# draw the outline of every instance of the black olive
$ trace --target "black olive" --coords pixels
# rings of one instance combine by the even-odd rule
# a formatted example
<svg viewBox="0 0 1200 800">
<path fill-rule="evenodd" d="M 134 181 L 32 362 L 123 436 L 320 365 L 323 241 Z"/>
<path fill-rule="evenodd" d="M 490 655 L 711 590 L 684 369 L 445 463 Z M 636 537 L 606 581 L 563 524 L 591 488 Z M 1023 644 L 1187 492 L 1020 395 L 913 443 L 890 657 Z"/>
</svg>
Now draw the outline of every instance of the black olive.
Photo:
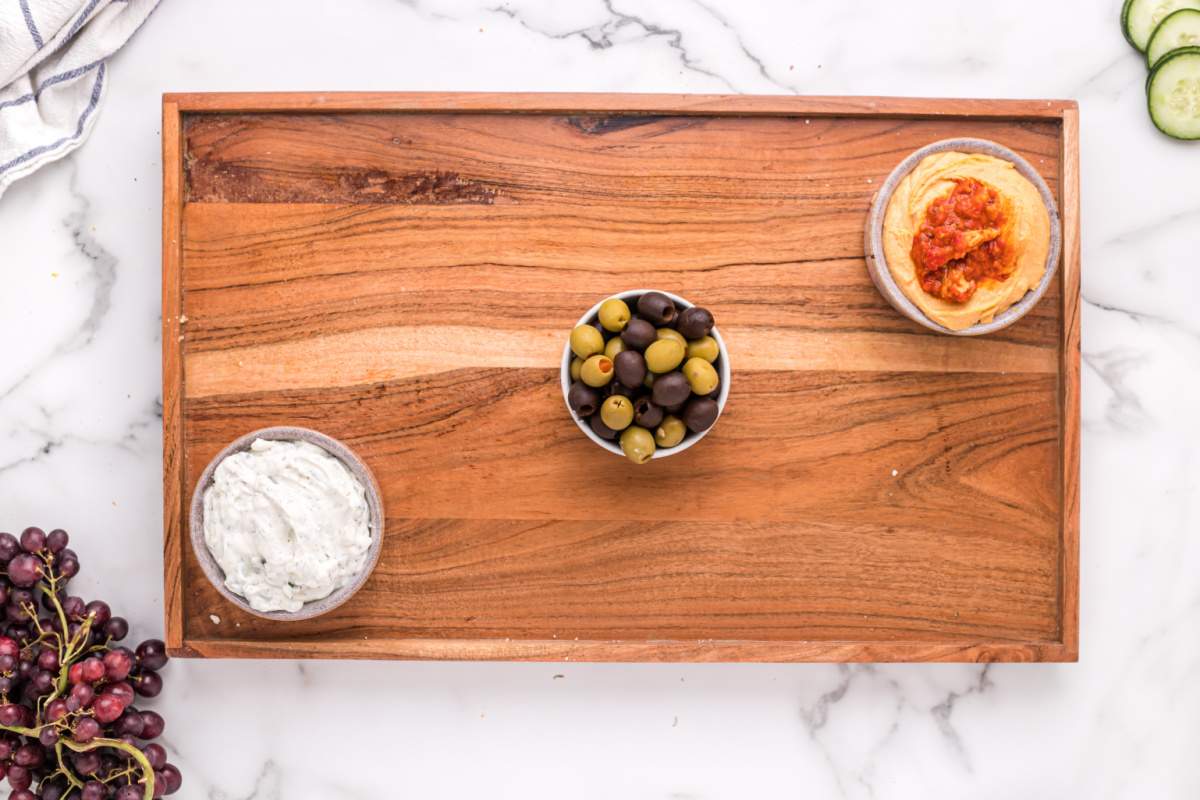
<svg viewBox="0 0 1200 800">
<path fill-rule="evenodd" d="M 689 429 L 696 433 L 700 433 L 711 427 L 716 421 L 719 411 L 718 402 L 706 397 L 697 397 L 688 402 L 683 412 L 682 418 Z"/>
<path fill-rule="evenodd" d="M 714 325 L 713 315 L 706 309 L 698 307 L 691 307 L 681 312 L 675 328 L 679 333 L 689 340 L 698 339 L 708 335 Z"/>
<path fill-rule="evenodd" d="M 664 294 L 657 292 L 648 292 L 640 297 L 637 304 L 638 313 L 651 323 L 658 326 L 669 325 L 674 321 L 676 314 L 676 308 L 673 301 Z"/>
<path fill-rule="evenodd" d="M 644 319 L 637 318 L 630 320 L 620 337 L 631 350 L 642 351 L 657 339 L 657 332 L 654 326 Z"/>
<path fill-rule="evenodd" d="M 652 389 L 652 398 L 655 404 L 667 408 L 685 402 L 691 393 L 691 386 L 681 372 L 672 372 L 656 377 Z"/>
<path fill-rule="evenodd" d="M 598 407 L 600 400 L 599 392 L 580 381 L 576 381 L 571 386 L 568 392 L 568 404 L 573 411 L 580 416 L 588 416 L 594 413 Z"/>
<path fill-rule="evenodd" d="M 614 360 L 615 375 L 618 381 L 623 385 L 630 388 L 636 388 L 641 386 L 646 374 L 646 365 L 642 354 L 634 350 L 626 350 L 617 354 Z"/>
</svg>

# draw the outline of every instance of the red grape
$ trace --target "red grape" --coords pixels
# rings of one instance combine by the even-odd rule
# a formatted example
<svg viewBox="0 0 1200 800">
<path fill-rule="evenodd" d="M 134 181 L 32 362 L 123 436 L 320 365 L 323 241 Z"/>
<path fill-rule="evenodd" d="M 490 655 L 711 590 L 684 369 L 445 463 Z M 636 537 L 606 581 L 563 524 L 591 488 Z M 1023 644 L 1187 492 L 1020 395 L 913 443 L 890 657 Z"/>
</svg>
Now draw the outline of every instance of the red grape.
<svg viewBox="0 0 1200 800">
<path fill-rule="evenodd" d="M 133 677 L 134 688 L 136 693 L 144 697 L 151 698 L 155 697 L 162 691 L 162 682 L 161 678 L 155 671 L 147 669 L 143 671 L 140 675 Z"/>
<path fill-rule="evenodd" d="M 164 748 L 160 745 L 156 743 L 149 743 L 142 748 L 143 752 L 153 768 L 157 770 L 162 768 L 166 763 L 167 756 Z"/>
<path fill-rule="evenodd" d="M 74 739 L 79 742 L 84 743 L 89 741 L 100 733 L 101 728 L 99 724 L 94 718 L 84 716 L 78 719 L 75 725 L 74 734 Z"/>
<path fill-rule="evenodd" d="M 124 709 L 130 705 L 134 698 L 134 691 L 131 686 L 127 681 L 122 681 L 105 686 L 101 692 L 102 695 L 109 695 L 117 697 Z"/>
<path fill-rule="evenodd" d="M 20 544 L 22 549 L 29 553 L 36 553 L 42 551 L 46 544 L 46 534 L 42 529 L 35 527 L 28 527 L 22 533 L 20 539 Z"/>
<path fill-rule="evenodd" d="M 172 764 L 168 763 L 163 767 L 162 772 L 164 778 L 165 788 L 164 794 L 172 794 L 181 788 L 182 782 L 182 776 L 178 769 Z"/>
<path fill-rule="evenodd" d="M 89 683 L 93 683 L 99 681 L 104 677 L 106 672 L 104 662 L 99 658 L 93 657 L 89 657 L 80 662 L 83 681 Z"/>
<path fill-rule="evenodd" d="M 32 744 L 26 744 L 19 747 L 14 754 L 13 760 L 17 765 L 25 767 L 34 767 L 42 763 L 44 757 L 42 748 L 38 745 Z"/>
<path fill-rule="evenodd" d="M 121 716 L 124 710 L 124 704 L 119 697 L 112 694 L 103 694 L 93 702 L 92 711 L 97 721 L 103 724 L 111 723 Z"/>
<path fill-rule="evenodd" d="M 32 778 L 29 768 L 14 764 L 8 767 L 7 774 L 7 778 L 11 787 L 15 790 L 27 789 L 32 784 Z"/>
<path fill-rule="evenodd" d="M 108 790 L 106 785 L 98 781 L 88 781 L 83 788 L 80 796 L 81 800 L 104 800 L 107 796 Z"/>
<path fill-rule="evenodd" d="M 63 611 L 70 620 L 79 621 L 86 613 L 86 605 L 82 598 L 75 596 L 68 596 L 62 602 Z"/>
<path fill-rule="evenodd" d="M 19 656 L 20 650 L 19 644 L 14 640 L 8 637 L 0 637 L 0 655 L 6 655 L 15 658 Z"/>
<path fill-rule="evenodd" d="M 15 726 L 19 725 L 24 716 L 23 706 L 13 703 L 0 705 L 0 725 L 10 726 Z"/>
<path fill-rule="evenodd" d="M 59 529 L 54 529 L 47 534 L 46 545 L 49 550 L 54 553 L 59 553 L 66 547 L 69 542 L 69 536 L 66 531 Z"/>
<path fill-rule="evenodd" d="M 73 686 L 66 700 L 68 710 L 73 711 L 78 711 L 87 707 L 93 701 L 94 695 L 94 689 L 88 684 L 84 683 L 80 683 Z"/>
<path fill-rule="evenodd" d="M 37 796 L 27 789 L 20 789 L 22 790 L 17 790 L 10 793 L 8 800 L 38 800 Z"/>
<path fill-rule="evenodd" d="M 141 738 L 146 739 L 153 739 L 161 735 L 165 727 L 165 722 L 162 716 L 153 711 L 144 711 L 140 713 L 143 726 L 141 733 Z"/>
<path fill-rule="evenodd" d="M 49 693 L 53 687 L 55 682 L 55 676 L 50 672 L 46 670 L 39 670 L 32 676 L 32 685 L 39 695 Z"/>
<path fill-rule="evenodd" d="M 5 532 L 0 534 L 0 561 L 8 562 L 19 553 L 21 549 L 18 540 L 10 533 Z"/>
<path fill-rule="evenodd" d="M 60 800 L 66 792 L 66 785 L 57 781 L 53 782 L 46 781 L 40 786 L 40 800 Z"/>
<path fill-rule="evenodd" d="M 120 788 L 114 796 L 114 800 L 142 800 L 143 796 L 143 791 L 141 787 L 132 785 L 127 785 Z"/>
<path fill-rule="evenodd" d="M 90 775 L 95 773 L 101 768 L 101 754 L 95 751 L 86 751 L 86 752 L 75 754 L 73 762 L 76 771 L 84 775 Z"/>
<path fill-rule="evenodd" d="M 151 639 L 140 643 L 135 651 L 140 665 L 148 669 L 155 670 L 161 669 L 167 663 L 168 659 L 165 649 L 165 645 L 161 640 Z"/>
<path fill-rule="evenodd" d="M 106 602 L 98 600 L 94 600 L 87 604 L 87 613 L 93 617 L 93 628 L 102 628 L 104 624 L 108 622 L 111 617 L 111 610 Z"/>
<path fill-rule="evenodd" d="M 127 636 L 129 628 L 128 622 L 123 617 L 113 616 L 104 626 L 104 632 L 107 637 L 114 641 L 119 641 L 123 639 Z"/>
<path fill-rule="evenodd" d="M 47 722 L 55 722 L 67 715 L 68 709 L 66 701 L 61 698 L 57 698 L 49 703 L 46 708 L 45 714 Z"/>
<path fill-rule="evenodd" d="M 78 559 L 74 556 L 63 555 L 59 558 L 57 566 L 58 571 L 63 577 L 68 579 L 73 577 L 78 574 L 80 568 Z"/>
<path fill-rule="evenodd" d="M 105 667 L 105 675 L 109 681 L 123 681 L 129 674 L 133 665 L 133 660 L 124 652 L 113 650 L 105 654 L 103 658 L 103 663 Z"/>
<path fill-rule="evenodd" d="M 29 587 L 36 584 L 41 575 L 42 565 L 39 559 L 32 555 L 23 553 L 13 558 L 8 564 L 8 575 L 13 584 L 19 587 Z"/>
<path fill-rule="evenodd" d="M 56 728 L 47 726 L 42 728 L 38 737 L 40 743 L 47 748 L 52 748 L 59 741 L 60 735 Z"/>
<path fill-rule="evenodd" d="M 112 730 L 119 735 L 124 736 L 131 736 L 149 739 L 154 737 L 145 735 L 145 722 L 142 714 L 135 710 L 127 709 L 117 721 Z"/>
<path fill-rule="evenodd" d="M 38 666 L 45 670 L 52 671 L 57 671 L 60 665 L 59 660 L 59 656 L 56 650 L 50 648 L 46 648 L 41 651 L 38 656 L 37 661 Z"/>
</svg>

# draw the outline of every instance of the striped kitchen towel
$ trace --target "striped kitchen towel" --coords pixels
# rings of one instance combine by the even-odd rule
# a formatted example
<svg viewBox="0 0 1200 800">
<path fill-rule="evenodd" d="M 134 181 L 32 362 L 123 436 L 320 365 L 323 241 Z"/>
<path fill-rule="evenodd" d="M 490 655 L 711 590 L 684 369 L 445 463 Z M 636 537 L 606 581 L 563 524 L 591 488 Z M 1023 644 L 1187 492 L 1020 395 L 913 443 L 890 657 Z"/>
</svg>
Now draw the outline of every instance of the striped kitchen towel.
<svg viewBox="0 0 1200 800">
<path fill-rule="evenodd" d="M 105 60 L 127 41 L 154 9 L 159 0 L 0 0 L 0 171 L 0 195 L 14 181 L 71 152 L 87 137 L 95 121 L 107 81 Z"/>
</svg>

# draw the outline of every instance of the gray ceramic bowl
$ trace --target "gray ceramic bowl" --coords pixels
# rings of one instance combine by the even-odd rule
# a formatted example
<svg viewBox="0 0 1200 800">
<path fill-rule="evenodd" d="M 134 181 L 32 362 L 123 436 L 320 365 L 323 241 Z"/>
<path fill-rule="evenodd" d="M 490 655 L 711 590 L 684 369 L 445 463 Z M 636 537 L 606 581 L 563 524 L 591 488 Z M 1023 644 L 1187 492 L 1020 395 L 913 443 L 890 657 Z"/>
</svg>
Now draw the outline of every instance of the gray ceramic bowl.
<svg viewBox="0 0 1200 800">
<path fill-rule="evenodd" d="M 384 518 L 380 490 L 369 468 L 345 445 L 331 437 L 313 430 L 295 427 L 271 427 L 254 431 L 239 438 L 223 449 L 205 468 L 192 495 L 189 520 L 191 544 L 196 557 L 205 575 L 222 596 L 245 612 L 258 617 L 280 621 L 298 621 L 321 615 L 343 604 L 362 587 L 378 562 L 384 530 Z M 349 583 L 324 598 L 306 603 L 296 612 L 277 611 L 265 612 L 253 610 L 244 598 L 225 587 L 223 572 L 208 549 L 203 532 L 203 493 L 211 484 L 216 467 L 226 456 L 248 449 L 256 438 L 277 441 L 303 441 L 318 446 L 339 460 L 364 487 L 369 511 L 372 540 L 362 571 Z"/>
<path fill-rule="evenodd" d="M 973 336 L 995 332 L 1013 324 L 1028 312 L 1042 297 L 1056 274 L 1061 250 L 1061 225 L 1057 207 L 1052 194 L 1042 178 L 1030 164 L 1009 148 L 988 140 L 972 138 L 960 138 L 935 142 L 914 152 L 896 167 L 886 180 L 872 201 L 865 232 L 865 251 L 868 270 L 872 280 L 885 299 L 903 315 L 931 330 L 955 336 Z M 1040 282 L 1021 299 L 986 323 L 978 323 L 963 330 L 953 331 L 929 319 L 902 291 L 896 283 L 886 262 L 883 246 L 883 222 L 887 207 L 898 183 L 926 156 L 945 151 L 955 151 L 990 155 L 1013 163 L 1019 173 L 1035 186 L 1048 210 L 1050 222 L 1050 244 L 1045 272 Z"/>
<path fill-rule="evenodd" d="M 617 442 L 606 440 L 597 435 L 585 421 L 574 414 L 567 399 L 571 383 L 570 366 L 573 356 L 568 339 L 563 351 L 560 379 L 564 402 L 571 417 L 588 438 L 601 447 L 623 458 L 624 454 Z M 710 334 L 719 346 L 719 357 L 716 365 L 720 382 L 720 393 L 717 399 L 718 407 L 718 422 L 727 402 L 731 379 L 731 370 L 727 347 L 718 329 L 715 325 Z M 600 306 L 606 300 L 614 297 L 626 300 L 654 291 L 659 292 L 671 298 L 680 309 L 691 308 L 694 304 L 675 294 L 657 289 L 634 289 L 607 296 L 598 302 L 576 322 L 576 327 L 596 320 Z M 685 451 L 706 436 L 717 425 L 715 420 L 712 427 L 698 434 L 689 433 L 676 447 L 657 449 L 651 459 L 661 459 Z"/>
</svg>

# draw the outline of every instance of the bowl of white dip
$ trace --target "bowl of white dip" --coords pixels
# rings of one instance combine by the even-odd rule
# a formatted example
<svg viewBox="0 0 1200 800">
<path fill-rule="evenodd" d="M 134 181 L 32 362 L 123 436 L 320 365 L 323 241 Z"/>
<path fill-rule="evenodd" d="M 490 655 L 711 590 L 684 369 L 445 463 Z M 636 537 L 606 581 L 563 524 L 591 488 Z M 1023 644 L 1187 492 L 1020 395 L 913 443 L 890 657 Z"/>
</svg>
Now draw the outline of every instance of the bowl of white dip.
<svg viewBox="0 0 1200 800">
<path fill-rule="evenodd" d="M 193 494 L 190 511 L 190 540 L 202 570 L 222 596 L 246 612 L 267 619 L 291 621 L 313 618 L 343 604 L 364 584 L 379 558 L 383 533 L 383 512 L 378 485 L 367 466 L 344 444 L 317 431 L 293 427 L 273 427 L 250 432 L 225 447 L 204 469 Z"/>
</svg>

